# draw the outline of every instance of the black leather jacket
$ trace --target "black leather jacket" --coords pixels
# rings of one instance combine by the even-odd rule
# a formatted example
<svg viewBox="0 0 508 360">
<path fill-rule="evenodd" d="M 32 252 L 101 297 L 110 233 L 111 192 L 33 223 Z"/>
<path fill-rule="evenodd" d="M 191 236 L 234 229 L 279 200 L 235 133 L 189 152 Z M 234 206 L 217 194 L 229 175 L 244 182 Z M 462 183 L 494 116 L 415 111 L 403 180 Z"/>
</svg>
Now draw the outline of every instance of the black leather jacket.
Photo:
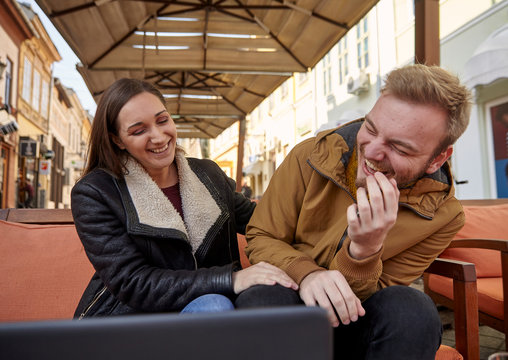
<svg viewBox="0 0 508 360">
<path fill-rule="evenodd" d="M 176 158 L 179 173 L 184 221 L 161 191 L 139 164 L 131 160 L 129 172 L 124 178 L 118 179 L 103 170 L 97 169 L 82 178 L 74 187 L 71 194 L 72 210 L 76 228 L 88 256 L 96 271 L 84 293 L 75 312 L 75 317 L 105 316 L 136 313 L 180 311 L 184 306 L 198 296 L 210 293 L 233 295 L 232 273 L 238 265 L 239 257 L 236 232 L 245 233 L 245 227 L 256 205 L 235 191 L 235 184 L 213 161 L 185 158 L 178 152 Z"/>
</svg>

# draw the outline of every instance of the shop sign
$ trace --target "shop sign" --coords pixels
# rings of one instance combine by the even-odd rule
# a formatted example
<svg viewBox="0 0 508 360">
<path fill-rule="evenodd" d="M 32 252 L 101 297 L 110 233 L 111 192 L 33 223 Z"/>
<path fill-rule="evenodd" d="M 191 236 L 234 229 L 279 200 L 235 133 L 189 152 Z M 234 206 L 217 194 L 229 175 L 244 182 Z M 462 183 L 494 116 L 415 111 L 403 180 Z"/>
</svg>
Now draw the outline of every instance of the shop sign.
<svg viewBox="0 0 508 360">
<path fill-rule="evenodd" d="M 39 174 L 42 175 L 49 175 L 51 171 L 51 160 L 40 160 L 39 165 Z"/>
<path fill-rule="evenodd" d="M 23 157 L 36 157 L 37 155 L 37 142 L 36 140 L 26 139 L 22 139 L 24 140 L 20 140 L 20 155 Z"/>
</svg>

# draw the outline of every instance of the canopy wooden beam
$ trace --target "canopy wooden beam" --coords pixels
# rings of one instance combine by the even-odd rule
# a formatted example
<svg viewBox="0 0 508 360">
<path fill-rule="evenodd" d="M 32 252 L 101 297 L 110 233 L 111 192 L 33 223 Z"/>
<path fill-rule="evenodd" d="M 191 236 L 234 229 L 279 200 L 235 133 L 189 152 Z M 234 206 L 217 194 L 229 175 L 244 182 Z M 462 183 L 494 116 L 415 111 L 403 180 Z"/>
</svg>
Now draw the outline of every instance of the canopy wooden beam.
<svg viewBox="0 0 508 360">
<path fill-rule="evenodd" d="M 439 0 L 415 0 L 415 63 L 419 63 L 429 65 L 440 65 L 440 48 L 439 25 Z"/>
</svg>

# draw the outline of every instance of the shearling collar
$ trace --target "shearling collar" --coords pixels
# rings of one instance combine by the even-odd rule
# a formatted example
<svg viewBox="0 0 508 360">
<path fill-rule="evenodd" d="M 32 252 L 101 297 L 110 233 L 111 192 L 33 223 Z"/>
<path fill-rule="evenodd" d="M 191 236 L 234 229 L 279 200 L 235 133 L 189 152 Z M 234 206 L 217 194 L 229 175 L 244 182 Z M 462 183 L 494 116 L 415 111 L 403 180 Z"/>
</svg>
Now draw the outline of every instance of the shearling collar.
<svg viewBox="0 0 508 360">
<path fill-rule="evenodd" d="M 176 151 L 175 160 L 177 165 L 182 206 L 184 215 L 183 219 L 158 186 L 139 163 L 130 157 L 125 166 L 129 172 L 124 176 L 126 184 L 140 224 L 159 229 L 174 229 L 184 234 L 186 239 L 190 244 L 194 254 L 203 242 L 209 230 L 216 222 L 221 214 L 221 210 L 205 186 L 191 169 L 185 157 L 181 151 Z"/>
</svg>

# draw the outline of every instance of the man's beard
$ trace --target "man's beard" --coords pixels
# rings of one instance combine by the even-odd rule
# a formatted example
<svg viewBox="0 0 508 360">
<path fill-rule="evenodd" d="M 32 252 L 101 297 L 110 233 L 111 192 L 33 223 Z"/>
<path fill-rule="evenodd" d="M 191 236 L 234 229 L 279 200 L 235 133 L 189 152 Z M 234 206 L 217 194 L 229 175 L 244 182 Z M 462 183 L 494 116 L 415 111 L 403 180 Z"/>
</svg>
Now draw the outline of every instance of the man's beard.
<svg viewBox="0 0 508 360">
<path fill-rule="evenodd" d="M 432 156 L 425 164 L 422 168 L 415 172 L 413 171 L 403 175 L 398 175 L 394 170 L 389 163 L 385 161 L 379 162 L 369 160 L 370 163 L 375 166 L 376 169 L 380 169 L 381 171 L 388 179 L 393 178 L 396 180 L 398 188 L 404 188 L 420 179 L 425 175 L 427 170 L 434 159 Z M 357 188 L 362 187 L 366 187 L 366 177 L 362 178 L 356 178 L 355 184 Z M 359 163 L 358 166 L 362 166 L 364 165 Z M 365 157 L 363 156 L 364 161 L 365 161 Z"/>
</svg>

